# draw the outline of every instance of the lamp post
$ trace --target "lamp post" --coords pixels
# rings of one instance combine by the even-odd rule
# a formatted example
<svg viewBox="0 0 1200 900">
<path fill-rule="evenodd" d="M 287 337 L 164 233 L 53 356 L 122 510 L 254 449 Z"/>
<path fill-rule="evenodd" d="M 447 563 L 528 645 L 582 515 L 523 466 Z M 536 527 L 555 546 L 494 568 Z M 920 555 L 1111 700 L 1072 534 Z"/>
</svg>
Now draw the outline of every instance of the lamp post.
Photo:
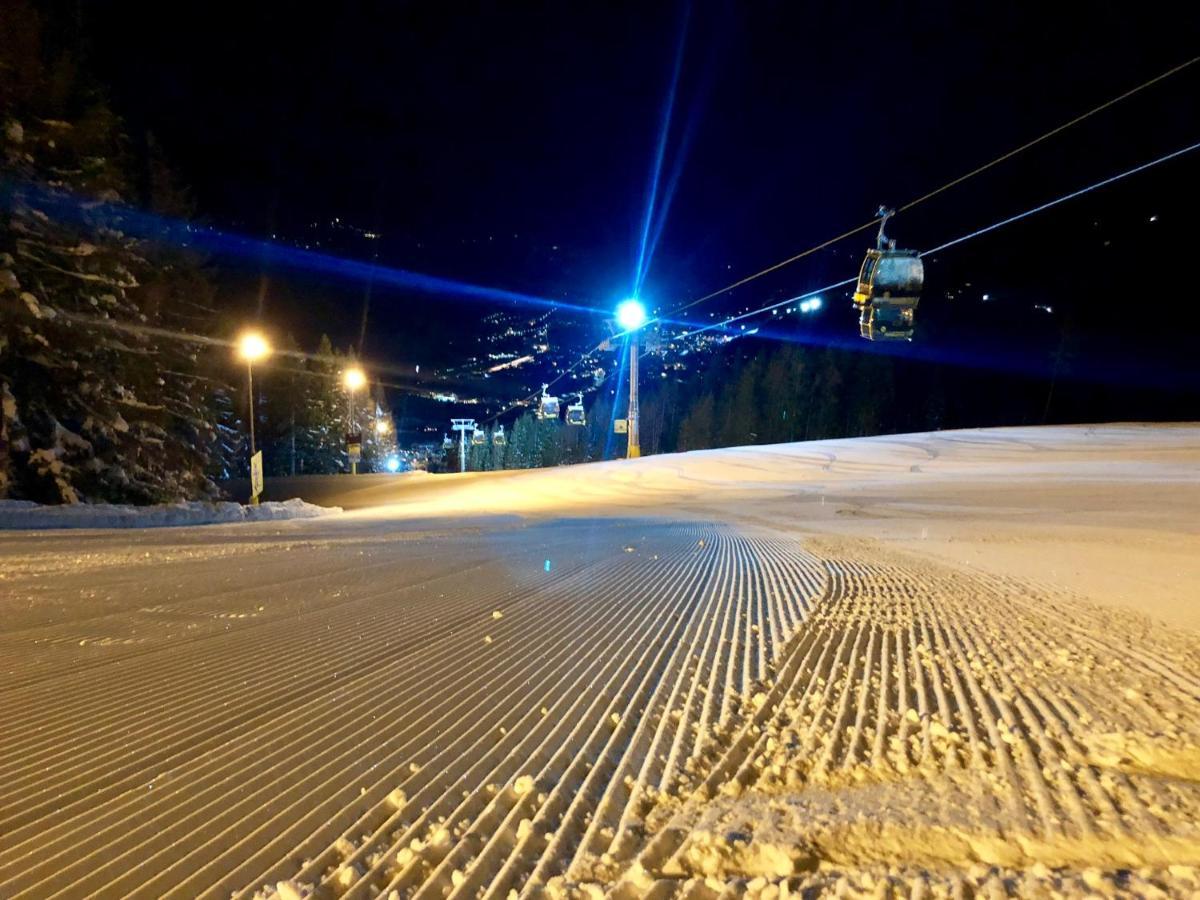
<svg viewBox="0 0 1200 900">
<path fill-rule="evenodd" d="M 366 384 L 366 376 L 362 369 L 357 367 L 351 367 L 343 372 L 343 383 L 348 395 L 348 454 L 350 461 L 352 475 L 357 475 L 357 459 L 350 439 L 356 434 L 355 425 L 354 393 Z M 360 442 L 357 448 L 361 448 Z"/>
<path fill-rule="evenodd" d="M 630 352 L 629 364 L 630 380 L 629 392 L 627 458 L 640 458 L 639 414 L 638 397 L 638 332 L 647 320 L 646 309 L 636 297 L 620 302 L 616 310 L 616 318 L 618 325 L 628 333 Z"/>
<path fill-rule="evenodd" d="M 237 343 L 237 351 L 240 358 L 246 361 L 248 380 L 248 421 L 250 442 L 251 488 L 250 505 L 258 505 L 258 494 L 255 490 L 253 468 L 256 454 L 254 394 L 253 381 L 253 365 L 255 361 L 266 357 L 272 351 L 264 335 L 257 331 L 246 331 L 239 336 Z"/>
</svg>

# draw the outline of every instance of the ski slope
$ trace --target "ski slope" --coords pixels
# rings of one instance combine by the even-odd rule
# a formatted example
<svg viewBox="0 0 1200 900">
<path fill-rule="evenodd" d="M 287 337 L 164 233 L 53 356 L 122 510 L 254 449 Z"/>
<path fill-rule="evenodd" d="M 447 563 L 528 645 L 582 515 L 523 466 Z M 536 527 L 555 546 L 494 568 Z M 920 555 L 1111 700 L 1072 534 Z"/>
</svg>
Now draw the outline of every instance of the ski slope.
<svg viewBox="0 0 1200 900">
<path fill-rule="evenodd" d="M 349 510 L 313 519 L 186 528 L 0 533 L 0 897 L 172 897 L 779 896 L 799 892 L 1019 893 L 1190 895 L 1200 881 L 1200 427 L 1131 425 L 961 432 L 714 451 L 548 471 L 309 482 L 305 499 Z"/>
</svg>

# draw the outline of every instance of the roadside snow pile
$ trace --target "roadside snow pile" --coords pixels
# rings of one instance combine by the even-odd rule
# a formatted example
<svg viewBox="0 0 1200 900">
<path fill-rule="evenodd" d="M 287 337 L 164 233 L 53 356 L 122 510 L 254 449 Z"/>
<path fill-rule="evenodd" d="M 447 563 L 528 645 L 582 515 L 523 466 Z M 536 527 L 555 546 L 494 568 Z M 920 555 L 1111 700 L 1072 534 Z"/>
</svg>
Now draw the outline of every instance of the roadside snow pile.
<svg viewBox="0 0 1200 900">
<path fill-rule="evenodd" d="M 284 502 L 267 502 L 255 507 L 229 502 L 214 503 L 197 501 L 145 506 L 95 504 L 82 504 L 47 506 L 28 501 L 0 500 L 0 529 L 93 528 L 139 528 L 219 524 L 312 518 L 341 512 L 341 507 L 320 507 L 295 498 Z"/>
</svg>

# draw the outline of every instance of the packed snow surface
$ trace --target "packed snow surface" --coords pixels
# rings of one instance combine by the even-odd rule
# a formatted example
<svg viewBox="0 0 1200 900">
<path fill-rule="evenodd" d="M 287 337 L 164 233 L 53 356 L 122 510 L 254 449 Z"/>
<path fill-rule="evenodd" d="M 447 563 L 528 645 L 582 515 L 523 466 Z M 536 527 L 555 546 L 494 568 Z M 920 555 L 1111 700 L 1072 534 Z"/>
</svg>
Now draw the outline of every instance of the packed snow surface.
<svg viewBox="0 0 1200 900">
<path fill-rule="evenodd" d="M 955 896 L 1192 896 L 1200 878 L 1200 427 L 1123 426 L 972 431 L 724 450 L 548 471 L 313 484 L 309 499 L 354 508 L 340 516 L 192 529 L 10 533 L 0 542 L 0 897 L 614 897 Z"/>
<path fill-rule="evenodd" d="M 298 499 L 264 503 L 257 506 L 247 506 L 232 502 L 184 502 L 144 506 L 81 503 L 77 504 L 46 506 L 26 501 L 0 500 L 0 529 L 93 528 L 138 528 L 274 521 L 314 517 L 341 512 L 339 508 L 328 508 L 314 505 Z"/>
</svg>

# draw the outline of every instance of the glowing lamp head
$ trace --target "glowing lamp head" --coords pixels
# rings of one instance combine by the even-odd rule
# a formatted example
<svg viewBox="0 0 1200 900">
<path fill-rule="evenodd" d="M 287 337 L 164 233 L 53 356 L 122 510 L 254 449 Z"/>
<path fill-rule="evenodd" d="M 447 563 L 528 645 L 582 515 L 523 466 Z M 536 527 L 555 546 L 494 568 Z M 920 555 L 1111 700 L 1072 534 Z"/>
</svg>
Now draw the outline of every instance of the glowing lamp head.
<svg viewBox="0 0 1200 900">
<path fill-rule="evenodd" d="M 398 458 L 393 455 L 386 460 L 386 467 L 389 472 L 394 473 L 398 471 L 400 467 L 400 462 Z"/>
<path fill-rule="evenodd" d="M 239 336 L 237 343 L 237 350 L 239 357 L 248 362 L 254 362 L 267 356 L 270 352 L 270 347 L 265 337 L 257 331 L 248 331 Z"/>
<path fill-rule="evenodd" d="M 389 421 L 385 419 L 379 419 L 374 426 L 378 435 L 385 435 L 389 433 L 391 429 L 391 425 Z"/>
<path fill-rule="evenodd" d="M 366 376 L 362 369 L 355 367 L 346 370 L 343 374 L 343 383 L 347 390 L 351 391 L 355 391 L 363 387 L 366 383 Z"/>
<path fill-rule="evenodd" d="M 616 308 L 616 319 L 619 326 L 626 331 L 635 331 L 644 325 L 647 319 L 646 309 L 642 303 L 634 297 L 623 301 Z"/>
</svg>

